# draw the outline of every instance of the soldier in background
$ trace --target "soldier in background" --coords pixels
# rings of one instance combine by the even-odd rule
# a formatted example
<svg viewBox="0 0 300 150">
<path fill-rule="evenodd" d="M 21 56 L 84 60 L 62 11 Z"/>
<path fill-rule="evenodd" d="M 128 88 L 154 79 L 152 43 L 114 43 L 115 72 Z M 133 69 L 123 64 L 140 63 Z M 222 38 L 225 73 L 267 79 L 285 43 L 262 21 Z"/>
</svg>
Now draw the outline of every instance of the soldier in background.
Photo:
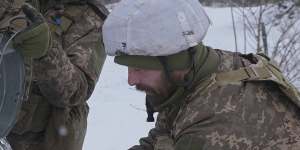
<svg viewBox="0 0 300 150">
<path fill-rule="evenodd" d="M 0 80 L 0 131 L 0 150 L 9 150 L 11 148 L 5 137 L 6 137 L 16 122 L 16 117 L 20 110 L 20 108 L 24 99 L 25 81 L 25 67 L 24 63 L 28 60 L 37 59 L 44 56 L 50 45 L 50 33 L 48 25 L 40 13 L 30 5 L 23 2 L 23 0 L 2 0 L 0 4 Z"/>
<path fill-rule="evenodd" d="M 107 14 L 106 10 L 98 1 L 74 0 L 28 0 L 32 5 L 39 9 L 46 19 L 51 31 L 51 46 L 46 54 L 41 58 L 32 60 L 27 69 L 31 74 L 28 80 L 29 85 L 28 98 L 23 104 L 16 124 L 8 136 L 8 140 L 11 144 L 14 150 L 81 150 L 82 148 L 87 127 L 87 118 L 89 110 L 87 102 L 93 91 L 102 69 L 106 56 L 103 48 L 101 27 Z"/>
<path fill-rule="evenodd" d="M 202 41 L 208 29 L 210 22 L 208 17 L 198 0 L 124 0 L 111 12 L 103 26 L 103 37 L 107 53 L 115 57 L 115 62 L 122 65 L 128 66 L 128 83 L 147 94 L 147 105 L 151 105 L 155 111 L 159 113 L 155 127 L 149 133 L 148 137 L 142 138 L 139 145 L 134 146 L 129 150 L 255 150 L 295 150 L 300 148 L 300 120 L 299 116 L 300 98 L 299 93 L 291 84 L 287 82 L 278 68 L 266 56 L 251 54 L 247 55 L 214 49 L 203 45 Z"/>
</svg>

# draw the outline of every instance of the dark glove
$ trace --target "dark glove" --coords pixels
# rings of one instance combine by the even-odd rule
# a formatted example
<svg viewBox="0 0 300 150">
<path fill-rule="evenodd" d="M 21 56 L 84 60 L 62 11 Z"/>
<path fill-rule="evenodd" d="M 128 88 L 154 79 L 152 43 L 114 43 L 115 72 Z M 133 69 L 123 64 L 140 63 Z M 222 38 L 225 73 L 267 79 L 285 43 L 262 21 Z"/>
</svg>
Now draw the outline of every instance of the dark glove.
<svg viewBox="0 0 300 150">
<path fill-rule="evenodd" d="M 22 7 L 23 12 L 28 20 L 28 25 L 23 31 L 19 32 L 13 40 L 14 47 L 19 50 L 21 51 L 24 56 L 24 57 L 35 58 L 39 58 L 46 54 L 46 53 L 50 46 L 51 38 L 50 31 L 48 26 L 45 20 L 41 14 L 34 8 L 30 5 L 25 3 Z"/>
</svg>

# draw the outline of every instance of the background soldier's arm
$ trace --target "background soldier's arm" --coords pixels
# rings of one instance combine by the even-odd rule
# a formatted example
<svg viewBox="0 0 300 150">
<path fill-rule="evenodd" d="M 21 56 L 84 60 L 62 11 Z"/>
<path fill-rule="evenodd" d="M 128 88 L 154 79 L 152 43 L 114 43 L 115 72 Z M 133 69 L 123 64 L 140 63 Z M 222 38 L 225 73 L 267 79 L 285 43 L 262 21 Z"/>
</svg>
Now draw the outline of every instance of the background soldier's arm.
<svg viewBox="0 0 300 150">
<path fill-rule="evenodd" d="M 55 106 L 59 107 L 63 107 L 71 105 L 77 105 L 86 101 L 91 95 L 100 74 L 105 57 L 100 28 L 103 22 L 96 14 L 92 16 L 93 11 L 89 8 L 85 9 L 81 13 L 82 17 L 76 16 L 77 21 L 73 22 L 66 30 L 66 32 L 60 33 L 56 30 L 52 30 L 52 48 L 48 51 L 47 55 L 39 59 L 34 61 L 34 71 L 33 71 L 36 82 L 42 95 L 46 97 L 49 102 Z M 52 24 L 50 22 L 51 27 L 57 27 Z"/>
<path fill-rule="evenodd" d="M 39 58 L 43 56 L 49 48 L 50 44 L 50 33 L 49 28 L 46 22 L 41 14 L 29 4 L 25 3 L 22 7 L 22 13 L 24 13 L 27 19 L 26 23 L 22 21 L 23 19 L 22 15 L 16 16 L 18 17 L 22 17 L 18 19 L 12 19 L 10 23 L 10 27 L 18 31 L 18 33 L 15 38 L 14 36 L 13 42 L 13 46 L 20 51 L 25 58 Z M 28 26 L 23 26 L 28 23 Z"/>
</svg>

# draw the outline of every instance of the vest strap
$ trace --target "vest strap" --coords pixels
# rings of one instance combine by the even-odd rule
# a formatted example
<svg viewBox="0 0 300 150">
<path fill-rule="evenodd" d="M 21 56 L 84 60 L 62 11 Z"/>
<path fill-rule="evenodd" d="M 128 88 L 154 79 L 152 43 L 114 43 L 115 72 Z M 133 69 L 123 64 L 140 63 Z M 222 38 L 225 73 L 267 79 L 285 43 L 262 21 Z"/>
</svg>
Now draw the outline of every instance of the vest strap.
<svg viewBox="0 0 300 150">
<path fill-rule="evenodd" d="M 227 84 L 231 84 L 245 82 L 263 82 L 270 81 L 277 84 L 282 92 L 293 102 L 300 108 L 300 93 L 297 88 L 292 85 L 284 76 L 278 67 L 268 59 L 266 57 L 258 55 L 254 55 L 258 60 L 259 61 L 255 64 L 251 65 L 247 67 L 244 67 L 240 69 L 227 72 L 222 72 L 217 74 L 216 77 L 217 82 L 222 85 Z"/>
</svg>

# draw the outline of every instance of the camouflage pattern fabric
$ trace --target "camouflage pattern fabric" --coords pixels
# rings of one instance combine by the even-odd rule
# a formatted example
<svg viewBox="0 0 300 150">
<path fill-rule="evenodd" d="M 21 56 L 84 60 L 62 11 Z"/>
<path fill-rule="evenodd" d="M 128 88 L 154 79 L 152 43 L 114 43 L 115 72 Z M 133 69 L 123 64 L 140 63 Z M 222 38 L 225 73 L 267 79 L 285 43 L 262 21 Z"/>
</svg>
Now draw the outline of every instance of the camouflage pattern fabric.
<svg viewBox="0 0 300 150">
<path fill-rule="evenodd" d="M 49 40 L 50 42 L 49 36 L 50 38 L 49 28 L 42 15 L 33 7 L 29 4 L 24 2 L 26 0 L 13 0 L 9 1 L 5 0 L 0 4 L 0 32 L 3 33 L 5 32 L 18 33 L 13 40 L 13 46 L 16 50 L 20 51 L 25 59 L 32 58 L 38 58 L 44 55 L 48 49 L 50 44 Z"/>
<path fill-rule="evenodd" d="M 299 108 L 279 89 L 278 85 L 271 82 L 235 82 L 224 84 L 219 84 L 216 80 L 216 74 L 233 70 L 234 53 L 218 50 L 211 50 L 218 53 L 221 59 L 217 72 L 211 74 L 203 79 L 197 79 L 201 82 L 195 82 L 193 90 L 187 92 L 186 96 L 180 97 L 181 105 L 166 108 L 158 114 L 157 122 L 154 129 L 150 130 L 148 137 L 140 139 L 140 145 L 133 146 L 130 150 L 231 150 L 295 150 L 299 149 L 300 143 L 300 127 Z M 249 66 L 256 61 L 248 56 L 239 55 L 237 65 L 240 67 Z"/>
<path fill-rule="evenodd" d="M 9 142 L 11 143 L 14 150 L 81 150 L 82 148 L 87 126 L 87 117 L 89 108 L 86 102 L 91 95 L 100 74 L 105 58 L 106 58 L 102 42 L 101 29 L 103 22 L 91 8 L 87 5 L 66 5 L 60 23 L 54 21 L 55 10 L 48 10 L 45 14 L 52 32 L 52 46 L 49 50 L 46 55 L 41 58 L 32 60 L 32 74 L 31 87 L 28 99 L 23 105 L 17 123 L 8 137 Z"/>
<path fill-rule="evenodd" d="M 5 29 L 8 25 L 8 20 L 9 20 L 13 17 L 15 17 L 22 14 L 21 7 L 23 3 L 24 5 L 24 0 L 1 0 L 0 7 L 0 25 L 1 33 L 4 27 Z M 22 28 L 25 26 L 17 26 L 16 30 L 17 29 Z M 15 27 L 14 25 L 13 27 Z"/>
<path fill-rule="evenodd" d="M 1 4 L 0 5 L 0 18 L 3 18 L 4 16 L 4 14 L 7 9 L 9 5 L 8 1 L 6 0 L 2 0 Z"/>
</svg>

